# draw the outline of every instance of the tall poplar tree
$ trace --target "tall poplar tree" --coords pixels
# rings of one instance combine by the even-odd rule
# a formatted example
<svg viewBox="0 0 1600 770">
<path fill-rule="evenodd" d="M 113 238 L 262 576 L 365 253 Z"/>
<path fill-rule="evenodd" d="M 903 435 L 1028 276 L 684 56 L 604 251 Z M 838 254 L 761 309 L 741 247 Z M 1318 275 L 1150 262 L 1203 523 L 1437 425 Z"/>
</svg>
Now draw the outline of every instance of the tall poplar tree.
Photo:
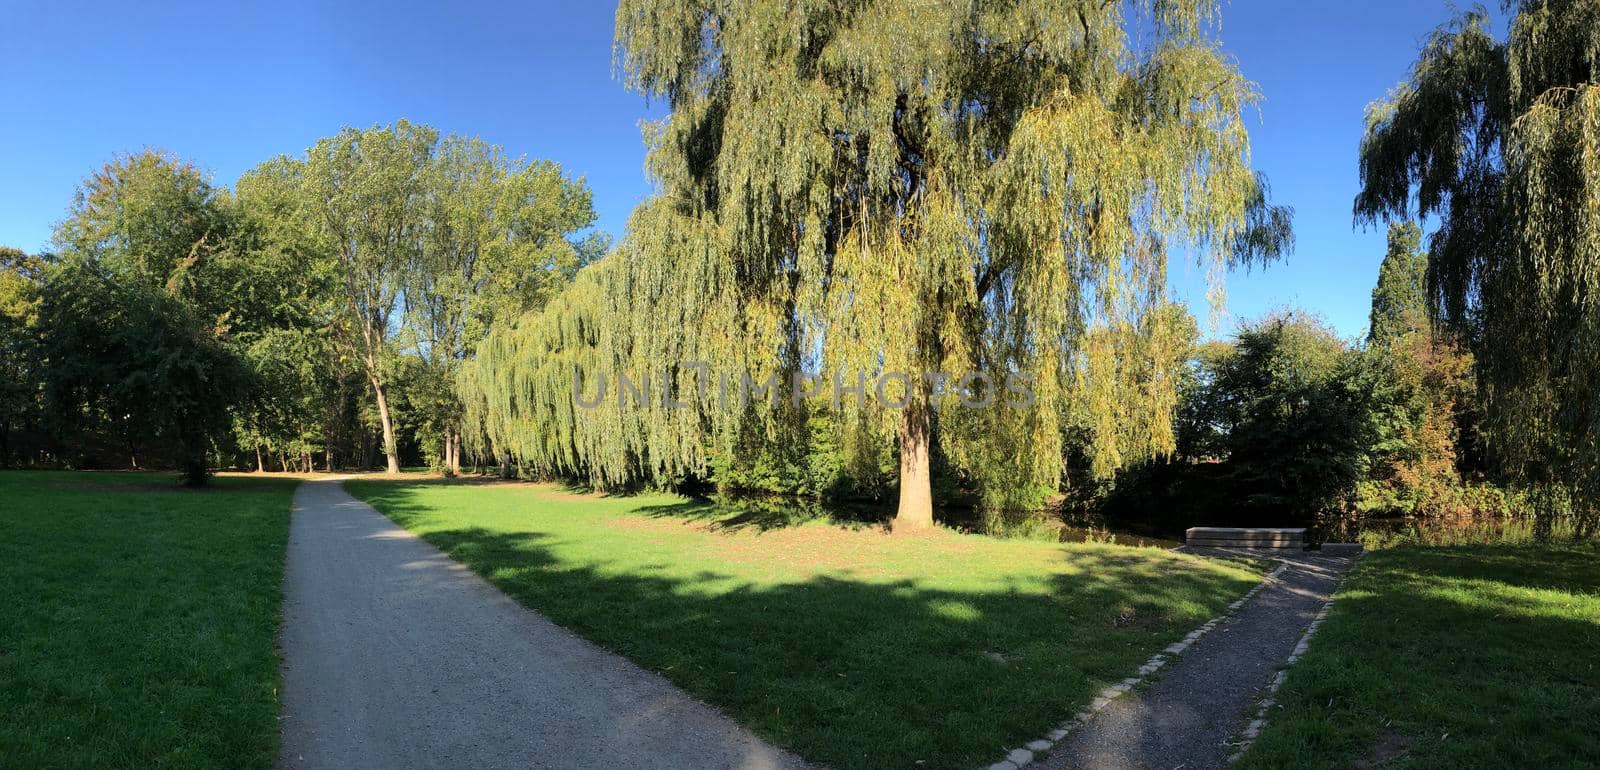
<svg viewBox="0 0 1600 770">
<path fill-rule="evenodd" d="M 1593 513 L 1600 498 L 1600 443 L 1594 439 L 1600 420 L 1600 33 L 1600 0 L 1522 0 L 1505 4 L 1513 13 L 1508 41 L 1495 40 L 1484 12 L 1472 10 L 1438 30 L 1427 40 L 1407 80 L 1369 111 L 1359 157 L 1362 186 L 1353 206 L 1358 221 L 1437 215 L 1441 224 L 1429 241 L 1427 276 L 1434 312 L 1471 342 L 1492 450 L 1511 471 L 1535 482 L 1554 482 L 1578 492 Z"/>
<path fill-rule="evenodd" d="M 661 197 L 634 216 L 624 254 L 635 346 L 648 346 L 642 361 L 705 360 L 736 370 L 910 372 L 902 409 L 887 411 L 900 446 L 900 493 L 895 529 L 916 530 L 932 524 L 931 459 L 935 441 L 984 487 L 1004 492 L 1059 484 L 1066 422 L 1078 404 L 1116 416 L 1090 415 L 1098 468 L 1172 450 L 1171 429 L 1127 432 L 1122 425 L 1169 425 L 1178 377 L 1157 367 L 1148 378 L 1124 377 L 1137 354 L 1120 344 L 1085 344 L 1124 337 L 1118 330 L 1149 329 L 1148 349 L 1172 345 L 1173 326 L 1145 320 L 1163 308 L 1169 254 L 1188 254 L 1210 269 L 1276 258 L 1289 244 L 1289 213 L 1267 205 L 1264 185 L 1252 169 L 1242 114 L 1258 97 L 1211 34 L 1219 11 L 1212 0 L 1022 0 L 996 3 L 787 0 L 621 0 L 616 19 L 617 58 L 631 88 L 666 102 L 671 113 L 649 131 L 649 165 Z M 922 373 L 1030 375 L 1036 400 L 1029 408 L 962 409 Z M 668 463 L 693 442 L 647 443 L 645 463 Z"/>
<path fill-rule="evenodd" d="M 405 271 L 417 263 L 425 229 L 429 165 L 438 137 L 436 130 L 401 120 L 391 126 L 361 130 L 346 128 L 335 136 L 321 140 L 308 151 L 302 174 L 306 209 L 336 259 L 346 319 L 338 328 L 361 364 L 377 406 L 389 474 L 400 471 L 398 448 L 388 390 L 388 358 L 393 352 L 392 339 Z"/>
<path fill-rule="evenodd" d="M 427 174 L 427 223 L 414 264 L 405 273 L 406 330 L 434 385 L 431 409 L 426 417 L 440 437 L 442 464 L 448 473 L 459 473 L 463 414 L 456 387 L 462 366 L 491 328 L 541 306 L 571 281 L 577 270 L 605 250 L 603 239 L 578 237 L 595 219 L 590 192 L 583 181 L 567 179 L 558 163 L 508 158 L 502 149 L 473 138 L 449 136 L 440 143 Z"/>
</svg>

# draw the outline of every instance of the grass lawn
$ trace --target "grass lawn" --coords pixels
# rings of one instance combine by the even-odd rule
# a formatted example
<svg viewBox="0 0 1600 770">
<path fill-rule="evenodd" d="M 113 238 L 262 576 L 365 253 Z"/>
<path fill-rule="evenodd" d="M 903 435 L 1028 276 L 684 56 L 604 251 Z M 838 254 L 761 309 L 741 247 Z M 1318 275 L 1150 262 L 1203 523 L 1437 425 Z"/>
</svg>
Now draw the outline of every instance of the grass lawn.
<svg viewBox="0 0 1600 770">
<path fill-rule="evenodd" d="M 1370 553 L 1348 578 L 1325 625 L 1288 678 L 1266 731 L 1245 757 L 1240 768 L 1328 767 L 1473 768 L 1600 767 L 1600 546 L 1477 546 L 1393 549 Z"/>
<path fill-rule="evenodd" d="M 294 481 L 223 478 L 204 490 L 179 489 L 172 474 L 0 471 L 0 767 L 271 767 L 278 744 L 277 651 L 282 572 Z"/>
<path fill-rule="evenodd" d="M 1258 572 L 1157 550 L 1101 545 L 1009 541 L 943 532 L 924 537 L 893 537 L 875 529 L 747 515 L 662 495 L 607 497 L 580 495 L 537 485 L 361 480 L 346 485 L 355 494 L 560 624 L 663 675 L 777 743 L 813 760 L 844 768 L 984 766 L 1070 717 L 1104 685 L 1130 676 L 1151 654 L 1216 614 L 1259 580 Z"/>
</svg>

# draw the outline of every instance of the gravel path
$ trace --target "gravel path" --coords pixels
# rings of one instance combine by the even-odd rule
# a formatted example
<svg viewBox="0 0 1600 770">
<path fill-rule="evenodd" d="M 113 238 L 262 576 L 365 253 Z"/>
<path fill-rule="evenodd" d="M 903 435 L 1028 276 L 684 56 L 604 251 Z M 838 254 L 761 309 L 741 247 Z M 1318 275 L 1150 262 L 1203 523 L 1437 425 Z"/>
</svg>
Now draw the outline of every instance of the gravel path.
<svg viewBox="0 0 1600 770">
<path fill-rule="evenodd" d="M 1353 563 L 1354 551 L 1295 552 L 1285 558 L 1288 568 L 1233 615 L 1206 634 L 1160 671 L 1153 681 L 1110 702 L 1089 721 L 1077 727 L 1030 769 L 1114 770 L 1123 768 L 1204 770 L 1225 767 L 1234 749 L 1227 743 L 1246 729 L 1257 703 L 1337 584 L 1338 578 Z M 1192 549 L 1194 553 L 1217 555 L 1245 553 L 1218 549 Z"/>
<path fill-rule="evenodd" d="M 803 768 L 801 760 L 774 748 L 659 677 L 593 645 L 524 608 L 426 542 L 400 528 L 331 481 L 307 481 L 296 491 L 285 581 L 284 658 L 281 768 Z"/>
</svg>

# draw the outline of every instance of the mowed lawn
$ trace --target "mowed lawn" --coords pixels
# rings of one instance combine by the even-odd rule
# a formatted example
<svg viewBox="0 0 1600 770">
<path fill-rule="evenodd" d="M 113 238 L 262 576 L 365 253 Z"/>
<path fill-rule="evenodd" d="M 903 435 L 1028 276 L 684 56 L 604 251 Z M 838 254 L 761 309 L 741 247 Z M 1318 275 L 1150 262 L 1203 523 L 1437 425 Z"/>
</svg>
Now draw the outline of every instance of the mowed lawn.
<svg viewBox="0 0 1600 770">
<path fill-rule="evenodd" d="M 1370 553 L 1347 579 L 1331 614 L 1301 662 L 1291 671 L 1267 729 L 1239 767 L 1546 768 L 1600 768 L 1600 545 L 1396 548 Z"/>
<path fill-rule="evenodd" d="M 220 478 L 209 489 L 189 490 L 178 487 L 172 474 L 0 471 L 0 767 L 271 767 L 277 750 L 279 661 L 276 649 L 283 564 L 294 481 Z"/>
<path fill-rule="evenodd" d="M 1154 549 L 1002 540 L 947 532 L 909 537 L 824 522 L 783 522 L 661 495 L 610 497 L 573 494 L 549 486 L 361 480 L 346 488 L 554 621 L 669 678 L 781 746 L 838 768 L 972 768 L 986 765 L 1072 716 L 1103 686 L 1131 675 L 1150 655 L 1213 616 L 1259 581 L 1258 572 Z"/>
</svg>

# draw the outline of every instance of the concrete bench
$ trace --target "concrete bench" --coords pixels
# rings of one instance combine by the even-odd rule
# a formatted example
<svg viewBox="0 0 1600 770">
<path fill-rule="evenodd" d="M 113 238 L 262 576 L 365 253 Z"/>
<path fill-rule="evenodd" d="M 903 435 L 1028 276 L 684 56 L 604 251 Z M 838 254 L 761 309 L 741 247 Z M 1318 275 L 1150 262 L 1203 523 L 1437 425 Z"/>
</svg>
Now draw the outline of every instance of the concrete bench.
<svg viewBox="0 0 1600 770">
<path fill-rule="evenodd" d="M 1238 528 L 1216 527 L 1194 527 L 1186 530 L 1185 537 L 1187 545 L 1201 547 L 1300 549 L 1305 547 L 1305 528 Z"/>
</svg>

